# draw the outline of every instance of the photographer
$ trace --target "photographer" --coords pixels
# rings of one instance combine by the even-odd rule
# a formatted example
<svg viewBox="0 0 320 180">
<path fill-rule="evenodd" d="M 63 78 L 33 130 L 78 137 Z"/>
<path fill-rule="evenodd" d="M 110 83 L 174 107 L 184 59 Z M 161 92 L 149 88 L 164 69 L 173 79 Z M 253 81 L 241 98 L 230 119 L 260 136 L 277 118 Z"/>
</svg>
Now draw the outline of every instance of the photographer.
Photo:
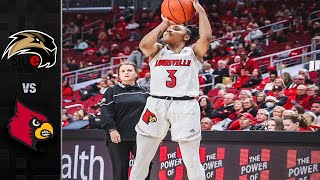
<svg viewBox="0 0 320 180">
<path fill-rule="evenodd" d="M 101 127 L 109 132 L 108 143 L 107 144 L 113 167 L 113 180 L 124 180 L 128 179 L 129 158 L 130 152 L 135 156 L 136 154 L 136 134 L 135 127 L 141 115 L 145 105 L 148 94 L 146 90 L 138 85 L 136 81 L 139 71 L 136 65 L 131 62 L 126 62 L 121 64 L 118 68 L 119 76 L 121 81 L 122 82 L 108 88 L 105 92 L 101 104 Z"/>
</svg>

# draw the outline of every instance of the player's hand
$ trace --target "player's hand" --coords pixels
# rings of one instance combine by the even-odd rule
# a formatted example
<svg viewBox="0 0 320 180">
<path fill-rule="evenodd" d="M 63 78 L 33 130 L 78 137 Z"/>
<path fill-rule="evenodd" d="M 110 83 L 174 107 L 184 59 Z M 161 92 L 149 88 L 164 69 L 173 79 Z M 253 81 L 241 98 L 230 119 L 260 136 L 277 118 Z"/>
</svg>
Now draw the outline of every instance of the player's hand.
<svg viewBox="0 0 320 180">
<path fill-rule="evenodd" d="M 120 143 L 121 142 L 121 138 L 119 132 L 116 130 L 114 130 L 109 133 L 110 135 L 111 141 L 114 143 Z"/>
<path fill-rule="evenodd" d="M 199 2 L 199 0 L 191 0 L 193 1 L 193 5 L 196 11 L 197 12 L 205 10 L 204 9 Z"/>
<path fill-rule="evenodd" d="M 173 21 L 172 21 L 165 17 L 161 14 L 162 21 L 168 25 L 168 26 L 172 25 L 176 25 L 177 24 Z"/>
</svg>

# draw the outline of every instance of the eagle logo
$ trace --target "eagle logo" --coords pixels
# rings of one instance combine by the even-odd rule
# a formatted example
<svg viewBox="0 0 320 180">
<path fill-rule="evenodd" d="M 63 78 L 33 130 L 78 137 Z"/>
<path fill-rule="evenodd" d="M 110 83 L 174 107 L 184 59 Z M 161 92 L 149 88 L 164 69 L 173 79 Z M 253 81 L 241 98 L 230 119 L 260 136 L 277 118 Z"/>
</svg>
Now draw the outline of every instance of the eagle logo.
<svg viewBox="0 0 320 180">
<path fill-rule="evenodd" d="M 17 99 L 15 110 L 15 114 L 13 115 L 9 121 L 8 128 L 10 136 L 21 143 L 36 151 L 37 151 L 37 142 L 40 141 L 48 140 L 49 138 L 53 138 L 54 129 L 50 122 L 48 122 L 47 117 L 44 115 L 40 113 L 36 112 L 31 109 L 27 107 L 18 100 Z"/>
<path fill-rule="evenodd" d="M 147 109 L 143 116 L 142 115 L 142 120 L 147 124 L 149 124 L 149 122 L 156 122 L 157 120 L 156 116 L 154 115 L 156 114 L 154 114 Z"/>
<path fill-rule="evenodd" d="M 39 68 L 45 67 L 46 68 L 50 68 L 55 65 L 56 62 L 57 48 L 53 38 L 47 34 L 39 31 L 33 30 L 24 30 L 26 31 L 21 31 L 14 34 L 9 37 L 11 41 L 7 46 L 2 56 L 2 60 L 5 56 L 8 59 L 16 55 L 20 55 L 27 54 L 36 55 L 33 57 L 37 61 L 35 65 Z"/>
</svg>

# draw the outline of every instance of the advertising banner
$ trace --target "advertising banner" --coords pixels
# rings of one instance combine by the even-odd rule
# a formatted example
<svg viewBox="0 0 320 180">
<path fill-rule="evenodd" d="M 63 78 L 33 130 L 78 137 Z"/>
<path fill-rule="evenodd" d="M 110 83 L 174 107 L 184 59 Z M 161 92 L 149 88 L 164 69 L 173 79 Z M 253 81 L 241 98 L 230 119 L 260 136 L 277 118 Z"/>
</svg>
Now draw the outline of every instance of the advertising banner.
<svg viewBox="0 0 320 180">
<path fill-rule="evenodd" d="M 206 139 L 202 141 L 199 151 L 200 160 L 205 171 L 206 180 L 304 180 L 320 180 L 320 147 L 312 144 L 306 145 L 301 144 L 299 145 L 291 143 L 269 143 L 267 144 L 251 142 L 236 143 L 219 143 Z M 73 179 L 102 180 L 112 180 L 112 165 L 104 139 L 72 139 L 64 138 L 63 144 L 62 165 L 62 179 L 66 180 Z M 151 180 L 187 180 L 187 171 L 184 165 L 180 149 L 177 143 L 165 140 L 161 145 L 153 160 L 153 164 L 151 172 Z M 130 167 L 134 164 L 134 157 L 132 157 L 129 163 Z"/>
</svg>

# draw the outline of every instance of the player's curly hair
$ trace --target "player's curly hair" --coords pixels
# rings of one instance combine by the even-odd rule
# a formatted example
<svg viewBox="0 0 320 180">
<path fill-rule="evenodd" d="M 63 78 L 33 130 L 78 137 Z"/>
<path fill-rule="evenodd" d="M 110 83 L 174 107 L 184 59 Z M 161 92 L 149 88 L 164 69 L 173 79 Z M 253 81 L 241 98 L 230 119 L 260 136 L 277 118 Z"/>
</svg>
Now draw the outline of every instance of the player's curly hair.
<svg viewBox="0 0 320 180">
<path fill-rule="evenodd" d="M 193 42 L 199 39 L 199 30 L 197 26 L 195 25 L 187 25 L 184 27 L 186 27 L 188 35 L 190 36 L 190 38 L 186 43 L 186 45 L 189 45 Z"/>
</svg>

